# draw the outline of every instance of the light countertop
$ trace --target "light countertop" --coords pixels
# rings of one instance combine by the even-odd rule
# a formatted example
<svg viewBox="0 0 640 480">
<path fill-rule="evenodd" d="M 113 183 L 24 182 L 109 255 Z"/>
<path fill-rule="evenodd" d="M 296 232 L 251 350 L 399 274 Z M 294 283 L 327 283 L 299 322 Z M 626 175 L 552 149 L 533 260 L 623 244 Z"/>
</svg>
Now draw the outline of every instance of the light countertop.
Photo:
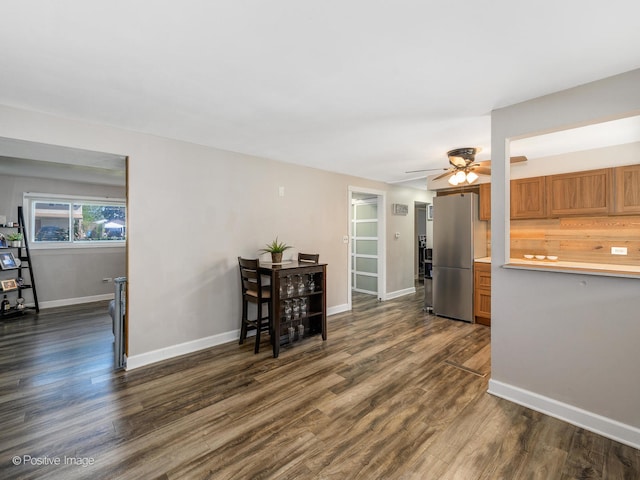
<svg viewBox="0 0 640 480">
<path fill-rule="evenodd" d="M 532 270 L 551 271 L 581 273 L 596 275 L 616 276 L 625 277 L 640 278 L 640 266 L 578 262 L 558 261 L 511 258 L 508 264 L 504 265 L 505 268 L 527 269 Z M 491 256 L 474 259 L 475 262 L 484 263 L 491 263 Z"/>
</svg>

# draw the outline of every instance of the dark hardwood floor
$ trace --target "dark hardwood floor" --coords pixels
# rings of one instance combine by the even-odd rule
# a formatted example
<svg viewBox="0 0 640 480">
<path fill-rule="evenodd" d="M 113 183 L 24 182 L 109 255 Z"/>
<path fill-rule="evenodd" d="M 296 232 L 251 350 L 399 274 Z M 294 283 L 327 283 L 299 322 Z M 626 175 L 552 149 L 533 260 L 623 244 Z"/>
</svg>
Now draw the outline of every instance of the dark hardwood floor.
<svg viewBox="0 0 640 480">
<path fill-rule="evenodd" d="M 486 394 L 490 365 L 490 328 L 425 315 L 420 293 L 379 304 L 373 297 L 354 296 L 354 312 L 329 317 L 328 341 L 315 337 L 281 351 L 279 359 L 272 359 L 267 336 L 258 355 L 254 355 L 252 342 L 227 344 L 129 372 L 112 373 L 112 334 L 106 303 L 47 310 L 37 316 L 3 322 L 0 340 L 0 477 L 4 479 L 357 479 L 640 479 L 640 451 Z"/>
</svg>

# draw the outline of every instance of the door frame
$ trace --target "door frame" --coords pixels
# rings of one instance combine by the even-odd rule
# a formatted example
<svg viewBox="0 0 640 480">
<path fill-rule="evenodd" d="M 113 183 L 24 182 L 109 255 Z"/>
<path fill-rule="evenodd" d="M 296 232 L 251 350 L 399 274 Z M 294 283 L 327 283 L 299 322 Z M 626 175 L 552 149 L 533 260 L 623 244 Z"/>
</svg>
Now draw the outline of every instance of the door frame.
<svg viewBox="0 0 640 480">
<path fill-rule="evenodd" d="M 377 266 L 378 274 L 378 301 L 386 301 L 386 191 L 354 186 L 348 186 L 348 230 L 347 267 L 348 279 L 347 286 L 348 310 L 352 310 L 352 277 L 351 256 L 353 232 L 353 210 L 352 203 L 354 198 L 354 194 L 367 194 L 376 196 L 377 200 L 378 240 L 378 262 Z"/>
<path fill-rule="evenodd" d="M 85 151 L 81 148 L 69 145 L 60 145 L 34 140 L 28 140 L 18 139 L 11 136 L 0 136 L 0 147 L 16 153 L 16 158 L 29 159 L 44 156 L 49 162 L 67 164 L 75 164 L 82 165 L 82 162 L 64 161 L 64 156 L 69 155 L 69 151 Z M 127 236 L 125 243 L 125 277 L 128 278 L 129 272 L 129 261 L 130 215 L 129 174 L 130 156 L 108 152 L 101 150 L 96 150 L 92 152 L 117 157 L 124 157 L 125 181 L 126 222 Z M 114 348 L 114 370 L 118 370 L 120 365 L 124 364 L 126 369 L 126 359 L 129 349 L 129 318 L 128 311 L 129 304 L 128 300 L 125 304 L 125 314 L 119 335 L 122 342 L 122 349 Z M 82 154 L 77 156 L 71 155 L 71 158 L 82 158 Z M 32 152 L 35 145 L 35 151 L 39 152 L 37 156 Z M 125 295 L 128 293 L 128 284 Z M 69 305 L 74 303 L 64 303 Z"/>
</svg>

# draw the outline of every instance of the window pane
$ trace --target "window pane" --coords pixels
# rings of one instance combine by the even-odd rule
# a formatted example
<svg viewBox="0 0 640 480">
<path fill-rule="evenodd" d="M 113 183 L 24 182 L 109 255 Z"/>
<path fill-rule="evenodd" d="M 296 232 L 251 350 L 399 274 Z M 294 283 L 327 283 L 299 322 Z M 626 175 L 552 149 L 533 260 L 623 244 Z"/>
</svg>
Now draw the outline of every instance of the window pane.
<svg viewBox="0 0 640 480">
<path fill-rule="evenodd" d="M 126 236 L 126 211 L 124 206 L 118 206 L 87 204 L 74 204 L 74 241 L 102 241 L 125 240 Z"/>
<path fill-rule="evenodd" d="M 356 230 L 356 236 L 361 237 L 378 237 L 378 226 L 377 222 L 361 222 L 355 224 Z"/>
<path fill-rule="evenodd" d="M 358 240 L 354 243 L 356 244 L 355 249 L 358 254 L 373 255 L 377 255 L 377 240 Z"/>
<path fill-rule="evenodd" d="M 356 258 L 356 270 L 360 272 L 377 273 L 377 258 L 365 258 L 359 257 L 361 258 Z"/>
<path fill-rule="evenodd" d="M 70 204 L 64 203 L 35 202 L 34 209 L 34 222 L 35 242 L 69 242 L 69 226 Z"/>
<path fill-rule="evenodd" d="M 377 277 L 373 277 L 361 275 L 356 275 L 356 288 L 374 293 L 377 293 Z"/>
<path fill-rule="evenodd" d="M 377 204 L 362 204 L 356 205 L 356 220 L 369 219 L 377 219 Z"/>
</svg>

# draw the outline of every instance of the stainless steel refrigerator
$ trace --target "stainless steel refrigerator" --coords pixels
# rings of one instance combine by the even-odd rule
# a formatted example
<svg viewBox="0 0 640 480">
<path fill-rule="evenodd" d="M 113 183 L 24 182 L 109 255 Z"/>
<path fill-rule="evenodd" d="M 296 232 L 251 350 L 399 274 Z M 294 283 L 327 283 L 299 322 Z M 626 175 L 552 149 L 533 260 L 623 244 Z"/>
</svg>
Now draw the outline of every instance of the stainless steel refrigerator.
<svg viewBox="0 0 640 480">
<path fill-rule="evenodd" d="M 479 220 L 479 196 L 473 192 L 434 197 L 433 208 L 433 311 L 437 315 L 470 322 L 474 322 L 473 307 L 474 286 L 473 275 L 473 266 L 474 258 L 486 257 L 487 251 L 486 222 Z"/>
</svg>

